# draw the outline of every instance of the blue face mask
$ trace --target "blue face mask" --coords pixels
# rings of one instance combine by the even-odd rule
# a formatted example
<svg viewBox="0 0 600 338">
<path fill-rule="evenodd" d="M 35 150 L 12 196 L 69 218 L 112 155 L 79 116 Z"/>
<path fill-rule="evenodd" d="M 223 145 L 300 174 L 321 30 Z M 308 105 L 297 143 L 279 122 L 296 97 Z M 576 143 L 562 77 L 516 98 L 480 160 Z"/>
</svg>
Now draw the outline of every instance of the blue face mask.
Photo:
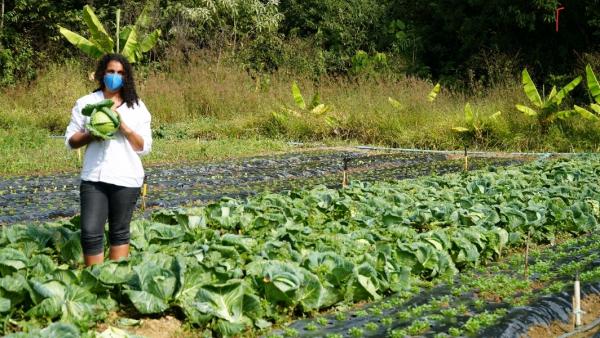
<svg viewBox="0 0 600 338">
<path fill-rule="evenodd" d="M 105 85 L 110 91 L 114 92 L 119 90 L 123 85 L 123 76 L 119 74 L 115 73 L 109 73 L 105 75 L 103 80 Z"/>
</svg>

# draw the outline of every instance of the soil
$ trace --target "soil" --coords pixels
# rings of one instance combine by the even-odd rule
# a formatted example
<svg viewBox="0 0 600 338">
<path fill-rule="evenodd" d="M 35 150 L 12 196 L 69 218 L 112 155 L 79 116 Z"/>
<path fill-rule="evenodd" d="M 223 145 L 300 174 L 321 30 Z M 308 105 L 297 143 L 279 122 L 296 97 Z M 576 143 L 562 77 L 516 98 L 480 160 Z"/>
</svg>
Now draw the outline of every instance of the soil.
<svg viewBox="0 0 600 338">
<path fill-rule="evenodd" d="M 181 321 L 171 316 L 165 316 L 165 317 L 154 319 L 142 319 L 140 326 L 132 328 L 127 328 L 127 331 L 132 334 L 139 335 L 149 338 L 182 338 L 193 337 L 190 333 L 183 331 Z"/>
<path fill-rule="evenodd" d="M 541 338 L 556 337 L 574 331 L 574 322 L 566 323 L 557 321 L 548 326 L 535 326 L 530 328 L 526 337 L 535 338 Z M 599 318 L 600 318 L 600 295 L 591 295 L 582 300 L 582 310 L 585 312 L 582 319 L 583 325 L 587 325 Z M 587 331 L 570 337 L 576 338 L 591 337 L 600 331 L 600 326 L 597 326 Z"/>
<path fill-rule="evenodd" d="M 95 331 L 101 333 L 108 329 L 112 326 L 123 330 L 130 334 L 141 336 L 148 338 L 189 338 L 196 337 L 189 332 L 184 331 L 181 320 L 169 315 L 158 318 L 139 318 L 139 325 L 129 326 L 123 326 L 118 324 L 118 319 L 124 317 L 124 313 L 111 312 L 108 316 L 106 322 L 99 324 Z"/>
</svg>

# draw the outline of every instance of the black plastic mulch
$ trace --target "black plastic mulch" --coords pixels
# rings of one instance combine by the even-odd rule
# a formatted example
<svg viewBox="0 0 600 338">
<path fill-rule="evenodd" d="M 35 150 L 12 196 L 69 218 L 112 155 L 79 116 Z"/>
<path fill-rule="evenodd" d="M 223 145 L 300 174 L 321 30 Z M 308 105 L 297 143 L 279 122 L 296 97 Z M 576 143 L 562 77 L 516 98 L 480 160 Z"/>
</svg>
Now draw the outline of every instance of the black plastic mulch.
<svg viewBox="0 0 600 338">
<path fill-rule="evenodd" d="M 279 191 L 292 188 L 323 184 L 333 187 L 341 184 L 344 158 L 348 164 L 350 179 L 359 179 L 365 181 L 401 179 L 433 174 L 442 174 L 462 170 L 462 160 L 448 161 L 442 154 L 422 154 L 412 153 L 374 154 L 362 151 L 340 151 L 321 153 L 296 153 L 277 156 L 270 156 L 208 164 L 203 163 L 152 167 L 147 169 L 148 193 L 146 206 L 168 208 L 217 200 L 224 196 L 235 197 L 243 197 L 263 191 Z M 26 221 L 46 221 L 62 217 L 71 217 L 79 212 L 79 174 L 46 176 L 27 176 L 0 178 L 0 225 Z M 517 164 L 523 161 L 514 159 L 472 159 L 470 167 L 473 169 L 491 165 L 499 166 Z"/>
</svg>

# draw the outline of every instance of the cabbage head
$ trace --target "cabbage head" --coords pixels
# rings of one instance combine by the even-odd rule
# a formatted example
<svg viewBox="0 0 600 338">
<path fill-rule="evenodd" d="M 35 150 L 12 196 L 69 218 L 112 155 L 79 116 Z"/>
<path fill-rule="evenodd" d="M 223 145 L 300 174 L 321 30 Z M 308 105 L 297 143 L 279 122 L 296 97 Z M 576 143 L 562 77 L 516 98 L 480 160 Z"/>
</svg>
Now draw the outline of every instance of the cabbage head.
<svg viewBox="0 0 600 338">
<path fill-rule="evenodd" d="M 120 121 L 118 116 L 111 109 L 114 101 L 107 99 L 109 100 L 103 100 L 96 104 L 88 105 L 82 110 L 82 114 L 90 117 L 90 121 L 86 126 L 92 135 L 94 135 L 103 139 L 110 139 L 117 131 L 120 125 Z"/>
</svg>

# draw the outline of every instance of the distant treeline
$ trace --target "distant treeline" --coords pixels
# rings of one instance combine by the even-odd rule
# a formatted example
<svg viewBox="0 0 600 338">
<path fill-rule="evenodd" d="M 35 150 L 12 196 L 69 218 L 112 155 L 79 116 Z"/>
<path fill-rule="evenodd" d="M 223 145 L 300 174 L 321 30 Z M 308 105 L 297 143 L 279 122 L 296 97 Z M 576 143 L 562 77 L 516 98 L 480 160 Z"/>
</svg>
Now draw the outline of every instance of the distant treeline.
<svg viewBox="0 0 600 338">
<path fill-rule="evenodd" d="M 221 58 L 237 62 L 252 75 L 284 69 L 303 74 L 316 79 L 325 74 L 337 76 L 375 76 L 383 74 L 411 74 L 443 81 L 447 84 L 464 87 L 490 86 L 514 77 L 525 66 L 541 80 L 559 83 L 580 70 L 587 62 L 600 67 L 600 0 L 491 0 L 189 0 L 154 0 L 153 26 L 162 30 L 161 41 L 145 62 L 161 62 L 178 57 L 183 61 L 197 50 L 206 50 Z M 58 25 L 86 34 L 87 30 L 82 18 L 82 7 L 87 4 L 92 6 L 108 30 L 114 33 L 116 8 L 122 9 L 122 25 L 132 22 L 146 4 L 147 0 L 1 0 L 2 14 L 0 24 L 0 87 L 34 79 L 37 71 L 46 64 L 81 55 L 59 35 Z"/>
</svg>

